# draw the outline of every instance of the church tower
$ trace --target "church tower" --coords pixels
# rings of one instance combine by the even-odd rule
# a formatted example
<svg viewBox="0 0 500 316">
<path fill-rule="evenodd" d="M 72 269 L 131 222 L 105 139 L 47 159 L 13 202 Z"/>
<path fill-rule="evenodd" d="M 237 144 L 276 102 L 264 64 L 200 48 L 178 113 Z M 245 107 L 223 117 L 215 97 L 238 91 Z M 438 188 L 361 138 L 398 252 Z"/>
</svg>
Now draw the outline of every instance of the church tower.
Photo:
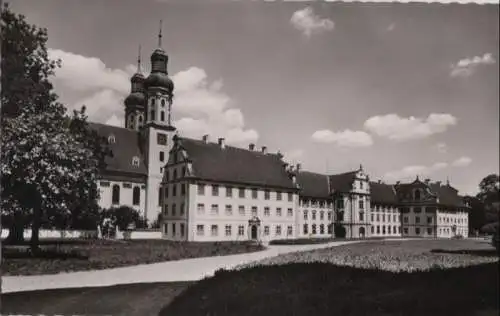
<svg viewBox="0 0 500 316">
<path fill-rule="evenodd" d="M 168 60 L 168 56 L 162 47 L 162 29 L 160 20 L 160 29 L 158 37 L 158 48 L 154 50 L 151 56 L 151 72 L 144 82 L 145 107 L 144 109 L 145 117 L 144 126 L 141 130 L 142 135 L 145 145 L 146 160 L 148 171 L 146 207 L 145 216 L 151 224 L 161 211 L 162 196 L 161 186 L 161 182 L 163 178 L 164 168 L 168 160 L 170 150 L 173 144 L 173 140 L 176 130 L 172 125 L 172 115 L 171 115 L 174 85 L 172 80 L 169 78 L 167 68 Z"/>
<path fill-rule="evenodd" d="M 126 97 L 124 101 L 125 105 L 125 128 L 135 130 L 139 130 L 144 123 L 144 108 L 146 100 L 144 85 L 145 78 L 141 71 L 141 49 L 139 45 L 139 50 L 137 64 L 137 72 L 132 76 L 131 81 L 131 93 Z"/>
</svg>

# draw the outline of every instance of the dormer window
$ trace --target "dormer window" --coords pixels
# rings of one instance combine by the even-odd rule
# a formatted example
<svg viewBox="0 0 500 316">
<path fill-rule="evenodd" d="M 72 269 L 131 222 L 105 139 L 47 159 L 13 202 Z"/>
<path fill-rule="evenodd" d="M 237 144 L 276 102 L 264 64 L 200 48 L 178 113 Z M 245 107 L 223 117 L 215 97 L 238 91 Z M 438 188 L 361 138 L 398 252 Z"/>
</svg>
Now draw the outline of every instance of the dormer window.
<svg viewBox="0 0 500 316">
<path fill-rule="evenodd" d="M 132 159 L 132 165 L 135 167 L 139 167 L 140 163 L 140 161 L 139 157 L 135 156 Z"/>
<path fill-rule="evenodd" d="M 420 190 L 415 190 L 414 193 L 414 198 L 415 200 L 419 200 L 421 199 L 421 195 Z"/>
<path fill-rule="evenodd" d="M 115 136 L 112 134 L 108 136 L 108 143 L 112 144 L 116 142 Z"/>
<path fill-rule="evenodd" d="M 165 99 L 161 99 L 161 106 L 164 107 L 166 102 L 165 103 Z"/>
</svg>

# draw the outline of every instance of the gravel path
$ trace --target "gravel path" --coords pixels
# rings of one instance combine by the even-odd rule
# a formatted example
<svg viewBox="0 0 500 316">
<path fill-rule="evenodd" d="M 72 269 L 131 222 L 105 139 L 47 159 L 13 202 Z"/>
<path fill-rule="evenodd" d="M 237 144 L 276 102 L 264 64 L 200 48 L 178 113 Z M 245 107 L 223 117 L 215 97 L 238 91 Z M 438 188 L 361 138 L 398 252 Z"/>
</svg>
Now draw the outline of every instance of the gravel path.
<svg viewBox="0 0 500 316">
<path fill-rule="evenodd" d="M 132 266 L 119 268 L 100 270 L 29 276 L 7 276 L 2 278 L 2 293 L 49 289 L 108 286 L 122 284 L 154 282 L 195 281 L 213 275 L 215 271 L 221 268 L 228 269 L 281 254 L 300 251 L 305 251 L 361 242 L 362 241 L 338 241 L 323 244 L 305 245 L 288 245 L 284 246 L 270 245 L 266 250 L 253 253 L 190 259 Z"/>
</svg>

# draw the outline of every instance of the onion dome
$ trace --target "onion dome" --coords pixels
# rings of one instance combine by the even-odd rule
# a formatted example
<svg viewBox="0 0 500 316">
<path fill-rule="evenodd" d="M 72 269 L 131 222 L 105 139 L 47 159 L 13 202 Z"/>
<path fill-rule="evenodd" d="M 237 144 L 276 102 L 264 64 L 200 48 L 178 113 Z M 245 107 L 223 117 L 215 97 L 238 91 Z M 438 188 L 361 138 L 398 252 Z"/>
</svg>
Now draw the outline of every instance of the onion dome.
<svg viewBox="0 0 500 316">
<path fill-rule="evenodd" d="M 127 107 L 135 106 L 136 107 L 143 107 L 145 103 L 144 84 L 145 78 L 141 71 L 140 45 L 137 63 L 138 61 L 137 71 L 130 80 L 131 82 L 131 93 L 125 98 L 124 102 Z"/>
<path fill-rule="evenodd" d="M 127 96 L 124 101 L 126 107 L 143 107 L 145 103 L 146 98 L 143 92 L 133 92 Z"/>
<path fill-rule="evenodd" d="M 151 73 L 146 79 L 144 83 L 145 88 L 156 87 L 164 88 L 170 93 L 172 93 L 174 86 L 173 81 L 169 78 L 167 68 L 168 60 L 168 56 L 165 51 L 161 47 L 161 40 L 162 36 L 161 31 L 161 20 L 160 23 L 160 31 L 158 37 L 158 48 L 154 50 L 150 58 L 151 62 Z"/>
</svg>

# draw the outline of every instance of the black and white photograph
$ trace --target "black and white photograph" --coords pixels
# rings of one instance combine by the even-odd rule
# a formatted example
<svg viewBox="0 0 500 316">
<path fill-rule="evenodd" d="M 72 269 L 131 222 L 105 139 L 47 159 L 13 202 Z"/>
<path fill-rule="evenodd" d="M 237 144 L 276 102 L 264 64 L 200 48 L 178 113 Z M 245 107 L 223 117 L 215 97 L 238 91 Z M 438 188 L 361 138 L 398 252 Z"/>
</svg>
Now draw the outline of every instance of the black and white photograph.
<svg viewBox="0 0 500 316">
<path fill-rule="evenodd" d="M 0 315 L 244 316 L 249 315 L 492 316 L 500 314 L 499 261 L 500 172 L 499 59 L 499 0 L 479 2 L 374 2 L 274 0 L 2 0 L 1 7 L 0 137 L 1 283 Z"/>
</svg>

